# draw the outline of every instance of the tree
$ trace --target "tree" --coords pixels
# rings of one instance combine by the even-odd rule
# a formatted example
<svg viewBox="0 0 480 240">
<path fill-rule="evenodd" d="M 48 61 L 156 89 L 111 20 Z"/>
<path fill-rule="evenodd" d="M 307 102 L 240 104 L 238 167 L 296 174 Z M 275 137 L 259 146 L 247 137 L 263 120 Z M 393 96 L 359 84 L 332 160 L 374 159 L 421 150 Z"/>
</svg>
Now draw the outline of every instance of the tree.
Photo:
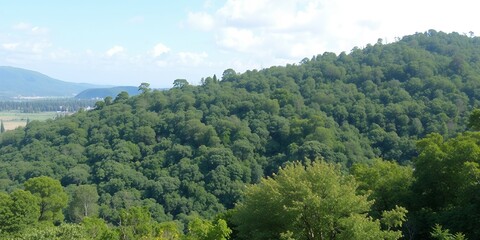
<svg viewBox="0 0 480 240">
<path fill-rule="evenodd" d="M 32 228 L 27 231 L 22 232 L 19 237 L 14 239 L 37 240 L 41 240 L 64 239 L 93 239 L 86 235 L 85 230 L 81 225 L 75 224 L 62 224 L 58 226 L 43 226 L 35 228 Z M 113 239 L 111 238 L 105 238 L 108 239 Z"/>
<path fill-rule="evenodd" d="M 129 97 L 129 96 L 128 92 L 124 91 L 123 91 L 119 93 L 114 100 L 114 103 L 121 102 L 122 102 L 126 101 Z"/>
<path fill-rule="evenodd" d="M 373 202 L 368 200 L 366 195 L 356 194 L 357 184 L 352 176 L 343 175 L 338 166 L 321 162 L 314 162 L 306 166 L 296 163 L 289 165 L 283 169 L 280 169 L 278 174 L 271 178 L 264 179 L 260 184 L 248 187 L 243 201 L 236 206 L 232 219 L 233 223 L 236 224 L 240 239 L 277 239 L 288 236 L 297 239 L 397 239 L 401 237 L 400 231 L 382 230 L 379 220 L 374 220 L 367 215 Z M 397 210 L 396 215 L 404 216 L 405 212 Z"/>
<path fill-rule="evenodd" d="M 13 215 L 12 219 L 15 223 L 14 228 L 16 232 L 20 232 L 20 231 L 29 227 L 36 224 L 40 216 L 39 199 L 28 191 L 18 189 L 9 194 L 13 202 L 11 208 Z"/>
<path fill-rule="evenodd" d="M 439 240 L 463 240 L 467 239 L 464 237 L 466 236 L 461 233 L 451 234 L 449 230 L 447 229 L 443 229 L 441 225 L 436 224 L 434 227 L 432 232 L 431 233 L 432 238 Z"/>
<path fill-rule="evenodd" d="M 69 211 L 69 215 L 71 219 L 75 222 L 80 222 L 83 218 L 88 217 L 95 217 L 98 212 L 98 204 L 97 204 L 99 197 L 95 185 L 81 185 L 76 187 L 73 193 L 72 199 L 70 203 Z"/>
<path fill-rule="evenodd" d="M 17 189 L 10 194 L 4 193 L 0 193 L 0 237 L 5 233 L 11 234 L 15 234 L 20 232 L 26 228 L 36 224 L 39 216 L 40 212 L 38 204 L 38 199 L 29 192 L 22 190 Z"/>
<path fill-rule="evenodd" d="M 183 239 L 186 240 L 224 240 L 228 239 L 232 231 L 227 225 L 226 221 L 222 219 L 218 219 L 217 221 L 211 222 L 213 221 L 204 220 L 198 217 L 196 217 L 188 223 L 188 232 Z"/>
<path fill-rule="evenodd" d="M 440 224 L 453 232 L 462 232 L 468 239 L 480 239 L 480 234 L 476 222 L 480 222 L 480 187 L 478 183 L 480 176 L 480 132 L 467 132 L 454 138 L 446 140 L 439 134 L 431 134 L 416 143 L 420 155 L 413 161 L 415 169 L 413 175 L 416 179 L 412 187 L 414 203 L 412 210 L 417 212 L 415 218 L 420 237 L 427 238 L 435 224 Z"/>
<path fill-rule="evenodd" d="M 153 220 L 150 214 L 147 209 L 140 207 L 132 207 L 127 210 L 124 209 L 120 210 L 120 230 L 122 239 L 138 239 L 142 237 L 150 237 L 153 233 Z"/>
<path fill-rule="evenodd" d="M 147 93 L 151 91 L 150 84 L 148 83 L 142 82 L 144 83 L 141 83 L 138 89 L 138 91 L 142 92 L 143 94 Z"/>
<path fill-rule="evenodd" d="M 475 131 L 480 131 L 480 109 L 474 109 L 471 113 L 469 117 L 468 126 L 470 128 Z"/>
<path fill-rule="evenodd" d="M 9 195 L 6 193 L 0 192 L 0 233 L 5 232 L 9 232 L 12 224 L 11 222 L 13 218 L 13 214 L 11 208 L 11 204 L 12 206 L 13 202 Z"/>
<path fill-rule="evenodd" d="M 176 79 L 175 81 L 174 79 L 173 86 L 175 88 L 182 88 L 189 85 L 188 81 L 185 79 Z"/>
<path fill-rule="evenodd" d="M 91 217 L 86 217 L 82 219 L 81 225 L 84 229 L 89 239 L 107 240 L 112 239 L 110 240 L 119 239 L 118 233 L 116 232 L 114 228 L 109 228 L 108 226 L 103 219 L 99 218 Z"/>
<path fill-rule="evenodd" d="M 355 164 L 352 168 L 352 173 L 359 184 L 360 193 L 366 193 L 370 192 L 370 199 L 375 200 L 375 201 L 372 207 L 373 215 L 379 217 L 383 211 L 395 208 L 396 205 L 406 206 L 407 199 L 411 198 L 411 187 L 414 180 L 412 167 L 408 166 L 401 166 L 394 162 L 386 161 L 379 159 L 375 159 L 371 165 L 363 164 Z"/>
<path fill-rule="evenodd" d="M 179 226 L 182 224 L 180 222 L 176 221 L 169 221 L 167 222 L 162 222 L 156 225 L 156 230 L 154 230 L 158 233 L 156 234 L 159 238 L 161 240 L 179 240 L 182 235 L 182 230 L 183 226 Z"/>
<path fill-rule="evenodd" d="M 224 71 L 222 75 L 222 81 L 230 81 L 234 79 L 237 75 L 237 73 L 232 69 L 231 68 L 224 70 Z"/>
<path fill-rule="evenodd" d="M 62 211 L 67 205 L 68 197 L 64 190 L 59 181 L 46 176 L 42 176 L 29 179 L 24 184 L 25 190 L 31 192 L 35 196 L 36 196 L 40 199 L 39 203 L 40 211 L 39 221 L 49 221 L 53 223 L 57 223 L 63 221 L 64 217 Z"/>
<path fill-rule="evenodd" d="M 112 104 L 112 97 L 110 96 L 108 96 L 104 98 L 104 102 L 106 106 L 107 104 L 107 106 Z"/>
<path fill-rule="evenodd" d="M 5 129 L 4 124 L 2 119 L 0 122 L 0 133 L 6 132 L 5 131 Z"/>
</svg>

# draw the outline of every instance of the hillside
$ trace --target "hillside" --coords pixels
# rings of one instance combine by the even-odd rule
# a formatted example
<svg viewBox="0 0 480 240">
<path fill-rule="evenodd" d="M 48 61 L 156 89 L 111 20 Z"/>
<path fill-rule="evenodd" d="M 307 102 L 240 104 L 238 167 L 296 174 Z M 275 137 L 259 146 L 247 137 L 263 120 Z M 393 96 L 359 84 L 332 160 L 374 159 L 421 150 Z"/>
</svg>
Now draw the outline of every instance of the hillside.
<svg viewBox="0 0 480 240">
<path fill-rule="evenodd" d="M 21 96 L 33 97 L 31 96 L 42 97 L 50 96 L 61 97 L 72 97 L 84 90 L 90 88 L 99 87 L 92 84 L 71 83 L 55 79 L 38 72 L 24 69 L 5 66 L 0 66 L 0 86 L 2 86 L 0 90 L 0 98 L 8 98 Z"/>
<path fill-rule="evenodd" d="M 102 99 L 108 96 L 113 97 L 117 96 L 120 92 L 124 91 L 128 93 L 131 97 L 132 96 L 139 94 L 138 87 L 124 86 L 119 86 L 121 87 L 103 88 L 96 88 L 88 89 L 84 90 L 75 96 L 76 99 Z"/>
<path fill-rule="evenodd" d="M 96 110 L 79 112 L 72 116 L 42 123 L 31 121 L 26 128 L 0 134 L 0 189 L 11 191 L 33 177 L 46 176 L 59 180 L 73 199 L 77 188 L 88 186 L 98 192 L 95 213 L 106 222 L 122 227 L 119 223 L 127 210 L 142 207 L 156 223 L 177 220 L 186 225 L 194 216 L 212 219 L 252 195 L 243 195 L 248 185 L 257 184 L 266 176 L 275 176 L 279 169 L 297 161 L 307 167 L 314 160 L 337 164 L 338 169 L 329 173 L 336 177 L 342 173 L 358 174 L 361 195 L 372 191 L 372 197 L 382 201 L 363 203 L 374 208 L 367 213 L 376 219 L 396 205 L 407 207 L 410 217 L 403 230 L 422 239 L 426 238 L 436 222 L 477 240 L 480 235 L 470 223 L 477 223 L 475 216 L 480 216 L 476 200 L 479 190 L 472 179 L 478 178 L 479 135 L 468 132 L 456 139 L 447 140 L 465 132 L 471 111 L 480 105 L 480 38 L 430 31 L 404 37 L 396 43 L 384 44 L 380 42 L 337 55 L 328 52 L 305 59 L 297 64 L 236 73 L 232 68 L 225 70 L 220 80 L 216 76 L 204 78 L 201 86 L 193 86 L 184 80 L 176 80 L 172 89 L 165 91 L 145 89 L 138 95 L 119 94 L 113 101 L 97 102 Z M 82 217 L 73 210 L 76 206 L 71 202 L 65 210 L 67 222 L 80 222 Z M 451 184 L 447 175 L 437 175 L 463 167 L 470 167 Z M 453 164 L 463 154 L 469 154 L 472 164 Z M 348 183 L 352 178 L 337 177 L 342 182 L 357 190 L 357 185 Z M 267 236 L 288 237 L 285 232 L 269 232 Z M 461 213 L 473 213 L 467 222 L 462 221 Z M 371 165 L 378 167 L 379 172 L 368 172 Z M 233 216 L 233 224 L 243 224 L 238 219 Z M 434 188 L 436 180 L 446 184 Z M 228 219 L 234 212 L 227 212 L 223 217 Z M 450 215 L 459 221 L 452 224 Z M 457 202 L 468 203 L 468 208 L 464 207 Z M 281 203 L 276 209 L 287 209 Z M 392 161 L 382 163 L 378 158 Z M 271 230 L 286 231 L 282 227 Z M 463 186 L 461 181 L 472 181 Z M 451 148 L 458 145 L 462 151 Z"/>
</svg>

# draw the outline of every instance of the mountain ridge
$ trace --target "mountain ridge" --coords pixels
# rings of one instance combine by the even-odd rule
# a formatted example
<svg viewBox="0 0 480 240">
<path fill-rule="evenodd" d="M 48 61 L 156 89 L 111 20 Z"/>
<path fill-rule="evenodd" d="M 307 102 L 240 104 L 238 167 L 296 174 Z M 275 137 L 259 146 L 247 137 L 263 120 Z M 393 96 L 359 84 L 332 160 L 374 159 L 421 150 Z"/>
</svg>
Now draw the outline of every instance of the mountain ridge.
<svg viewBox="0 0 480 240">
<path fill-rule="evenodd" d="M 0 98 L 9 98 L 21 96 L 48 97 L 72 97 L 84 90 L 91 88 L 98 88 L 104 86 L 84 83 L 75 83 L 59 80 L 39 72 L 31 70 L 9 66 L 0 66 L 0 86 L 2 86 L 0 90 Z"/>
</svg>

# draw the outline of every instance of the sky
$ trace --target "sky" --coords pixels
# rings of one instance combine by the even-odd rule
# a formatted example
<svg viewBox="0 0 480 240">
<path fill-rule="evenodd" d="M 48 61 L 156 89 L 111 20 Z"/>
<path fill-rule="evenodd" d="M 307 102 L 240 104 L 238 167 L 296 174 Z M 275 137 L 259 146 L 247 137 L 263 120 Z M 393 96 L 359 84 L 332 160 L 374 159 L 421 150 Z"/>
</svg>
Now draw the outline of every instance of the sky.
<svg viewBox="0 0 480 240">
<path fill-rule="evenodd" d="M 437 31 L 480 34 L 480 15 L 478 11 L 480 4 L 473 0 L 446 1 L 442 0 L 222 0 L 177 0 L 173 1 L 153 0 L 109 0 L 95 1 L 91 0 L 75 1 L 53 0 L 36 1 L 32 0 L 0 0 L 0 66 L 10 66 L 34 70 L 63 81 L 122 86 L 138 86 L 143 82 L 148 82 L 153 88 L 170 88 L 175 79 L 185 79 L 192 84 L 199 84 L 202 78 L 215 75 L 220 77 L 225 69 L 231 68 L 240 73 L 244 71 L 298 63 L 304 58 L 327 52 L 348 53 L 355 47 L 363 48 L 368 44 L 375 44 L 380 37 L 384 43 L 392 43 L 404 36 L 433 29 Z"/>
</svg>

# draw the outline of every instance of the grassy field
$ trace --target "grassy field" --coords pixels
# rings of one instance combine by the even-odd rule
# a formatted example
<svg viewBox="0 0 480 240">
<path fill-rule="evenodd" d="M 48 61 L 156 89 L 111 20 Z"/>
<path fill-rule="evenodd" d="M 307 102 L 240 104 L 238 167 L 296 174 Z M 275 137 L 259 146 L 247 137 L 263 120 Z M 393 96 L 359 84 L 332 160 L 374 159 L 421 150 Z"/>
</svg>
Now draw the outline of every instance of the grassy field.
<svg viewBox="0 0 480 240">
<path fill-rule="evenodd" d="M 56 112 L 50 112 L 28 113 L 24 113 L 17 111 L 0 111 L 0 120 L 2 120 L 5 128 L 7 130 L 12 130 L 16 128 L 21 126 L 25 126 L 27 122 L 27 119 L 31 121 L 35 120 L 44 121 L 48 119 L 52 119 L 56 117 L 58 113 Z"/>
</svg>

